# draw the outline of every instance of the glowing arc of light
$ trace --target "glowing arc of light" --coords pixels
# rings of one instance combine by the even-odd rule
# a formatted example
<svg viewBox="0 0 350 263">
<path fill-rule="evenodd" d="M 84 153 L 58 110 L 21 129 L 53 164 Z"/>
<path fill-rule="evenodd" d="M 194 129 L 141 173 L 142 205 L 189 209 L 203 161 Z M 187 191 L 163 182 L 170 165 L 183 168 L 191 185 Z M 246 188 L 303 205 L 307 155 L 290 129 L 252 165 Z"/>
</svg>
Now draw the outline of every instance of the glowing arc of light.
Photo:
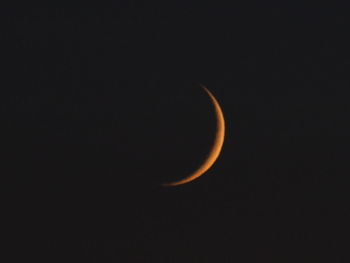
<svg viewBox="0 0 350 263">
<path fill-rule="evenodd" d="M 223 113 L 221 108 L 218 102 L 214 96 L 205 86 L 201 85 L 201 86 L 206 92 L 209 96 L 214 107 L 216 116 L 216 130 L 215 139 L 211 150 L 206 158 L 199 168 L 187 177 L 181 180 L 169 183 L 162 184 L 165 186 L 176 186 L 188 183 L 196 179 L 202 175 L 206 172 L 211 168 L 218 158 L 221 152 L 223 146 L 225 134 L 225 122 Z"/>
</svg>

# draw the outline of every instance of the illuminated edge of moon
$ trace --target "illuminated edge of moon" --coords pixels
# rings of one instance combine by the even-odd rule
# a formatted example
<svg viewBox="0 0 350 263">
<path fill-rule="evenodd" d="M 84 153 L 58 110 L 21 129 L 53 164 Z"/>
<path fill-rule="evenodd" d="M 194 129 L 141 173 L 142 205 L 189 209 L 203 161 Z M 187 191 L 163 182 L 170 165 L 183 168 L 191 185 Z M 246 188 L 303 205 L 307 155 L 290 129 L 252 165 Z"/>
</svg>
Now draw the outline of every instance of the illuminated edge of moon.
<svg viewBox="0 0 350 263">
<path fill-rule="evenodd" d="M 188 183 L 198 178 L 210 169 L 213 165 L 219 156 L 221 152 L 223 146 L 225 134 L 225 122 L 223 113 L 221 108 L 218 102 L 214 96 L 204 85 L 200 85 L 206 92 L 209 96 L 214 106 L 215 111 L 216 115 L 216 130 L 215 139 L 211 150 L 205 160 L 200 167 L 187 177 L 178 181 L 167 183 L 161 184 L 166 187 L 172 186 L 176 186 Z"/>
</svg>

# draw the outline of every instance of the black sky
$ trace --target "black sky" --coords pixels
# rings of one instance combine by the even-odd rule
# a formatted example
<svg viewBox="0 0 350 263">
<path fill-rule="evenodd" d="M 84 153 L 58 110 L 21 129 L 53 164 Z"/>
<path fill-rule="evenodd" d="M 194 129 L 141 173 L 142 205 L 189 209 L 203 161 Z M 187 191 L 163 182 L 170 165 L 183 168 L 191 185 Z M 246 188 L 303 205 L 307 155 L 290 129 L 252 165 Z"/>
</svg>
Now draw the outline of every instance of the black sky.
<svg viewBox="0 0 350 263">
<path fill-rule="evenodd" d="M 343 262 L 340 221 L 347 212 L 349 123 L 349 18 L 343 7 L 293 5 L 283 6 L 270 3 L 220 5 L 180 1 L 156 4 L 117 1 L 109 8 L 1 9 L 2 74 L 1 81 L 2 178 L 1 188 L 14 228 L 32 232 L 32 227 L 49 230 L 51 236 L 36 243 L 33 254 L 51 262 L 65 259 L 120 262 Z M 215 116 L 209 99 L 198 83 L 206 85 L 220 102 L 226 119 L 227 131 L 222 155 L 208 173 L 192 183 L 176 188 L 161 188 L 160 183 L 184 177 L 197 167 L 209 151 L 215 131 Z M 78 239 L 62 237 L 62 233 L 70 234 L 78 230 L 82 231 Z M 81 239 L 95 234 L 108 236 L 101 239 Z M 18 246 L 14 253 L 21 254 Z"/>
</svg>

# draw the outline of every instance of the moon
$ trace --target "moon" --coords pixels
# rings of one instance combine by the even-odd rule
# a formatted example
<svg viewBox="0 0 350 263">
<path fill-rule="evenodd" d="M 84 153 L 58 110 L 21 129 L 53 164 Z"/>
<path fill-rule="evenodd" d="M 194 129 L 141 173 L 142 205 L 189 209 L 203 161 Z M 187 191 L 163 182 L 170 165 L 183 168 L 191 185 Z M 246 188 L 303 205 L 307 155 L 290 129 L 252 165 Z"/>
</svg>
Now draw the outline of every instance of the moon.
<svg viewBox="0 0 350 263">
<path fill-rule="evenodd" d="M 216 130 L 215 139 L 210 152 L 200 167 L 187 177 L 181 180 L 173 182 L 168 183 L 164 183 L 163 186 L 176 186 L 188 183 L 198 178 L 210 169 L 213 165 L 219 156 L 223 146 L 225 134 L 225 122 L 223 113 L 221 108 L 218 102 L 214 96 L 205 86 L 201 85 L 201 86 L 208 95 L 211 100 L 212 104 L 213 104 L 216 115 Z"/>
</svg>

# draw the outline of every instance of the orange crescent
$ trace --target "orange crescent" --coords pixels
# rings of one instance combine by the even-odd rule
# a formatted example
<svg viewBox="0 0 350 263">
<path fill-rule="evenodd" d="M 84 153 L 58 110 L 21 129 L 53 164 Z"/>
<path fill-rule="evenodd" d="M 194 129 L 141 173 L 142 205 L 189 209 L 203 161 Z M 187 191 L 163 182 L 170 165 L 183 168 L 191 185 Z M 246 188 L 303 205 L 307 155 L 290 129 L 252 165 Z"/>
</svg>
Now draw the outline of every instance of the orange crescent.
<svg viewBox="0 0 350 263">
<path fill-rule="evenodd" d="M 222 110 L 217 100 L 213 95 L 205 86 L 201 85 L 206 92 L 209 96 L 214 106 L 215 111 L 216 115 L 216 133 L 214 142 L 210 152 L 205 160 L 199 168 L 194 172 L 187 177 L 181 180 L 169 183 L 162 184 L 164 186 L 176 186 L 188 183 L 196 179 L 202 175 L 211 168 L 219 156 L 223 146 L 225 134 L 225 122 Z"/>
</svg>

